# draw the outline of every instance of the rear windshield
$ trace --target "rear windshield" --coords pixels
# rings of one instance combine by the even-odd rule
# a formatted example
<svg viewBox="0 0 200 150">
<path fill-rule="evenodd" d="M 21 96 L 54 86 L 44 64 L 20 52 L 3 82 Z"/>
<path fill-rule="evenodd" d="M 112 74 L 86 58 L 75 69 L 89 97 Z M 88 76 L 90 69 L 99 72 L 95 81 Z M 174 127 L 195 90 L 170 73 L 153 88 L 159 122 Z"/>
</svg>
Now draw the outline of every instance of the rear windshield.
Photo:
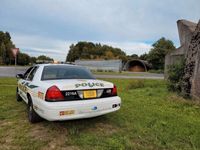
<svg viewBox="0 0 200 150">
<path fill-rule="evenodd" d="M 65 79 L 96 79 L 93 76 L 90 71 L 84 68 L 76 66 L 45 66 L 43 70 L 42 76 L 41 80 L 48 80 Z"/>
</svg>

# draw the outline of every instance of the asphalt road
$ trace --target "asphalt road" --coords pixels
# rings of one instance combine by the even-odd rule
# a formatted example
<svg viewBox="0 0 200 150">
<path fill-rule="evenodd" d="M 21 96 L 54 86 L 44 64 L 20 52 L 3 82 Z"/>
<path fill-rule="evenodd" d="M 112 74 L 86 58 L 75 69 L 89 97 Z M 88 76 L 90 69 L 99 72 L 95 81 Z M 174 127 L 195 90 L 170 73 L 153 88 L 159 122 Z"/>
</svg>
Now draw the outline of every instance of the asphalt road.
<svg viewBox="0 0 200 150">
<path fill-rule="evenodd" d="M 15 74 L 26 72 L 24 71 L 28 68 L 26 67 L 8 67 L 4 66 L 6 67 L 2 66 L 0 68 L 0 77 L 14 77 L 17 75 Z"/>
<path fill-rule="evenodd" d="M 131 71 L 131 74 L 135 74 L 133 76 L 121 75 L 95 75 L 95 77 L 100 78 L 116 78 L 133 79 L 164 79 L 164 75 L 163 74 L 147 73 L 143 73 L 141 76 L 141 73 L 132 73 Z M 0 77 L 15 77 L 16 75 L 16 74 L 20 73 L 24 73 L 27 68 L 28 67 L 8 67 L 4 66 L 2 67 L 1 65 L 0 70 Z"/>
</svg>

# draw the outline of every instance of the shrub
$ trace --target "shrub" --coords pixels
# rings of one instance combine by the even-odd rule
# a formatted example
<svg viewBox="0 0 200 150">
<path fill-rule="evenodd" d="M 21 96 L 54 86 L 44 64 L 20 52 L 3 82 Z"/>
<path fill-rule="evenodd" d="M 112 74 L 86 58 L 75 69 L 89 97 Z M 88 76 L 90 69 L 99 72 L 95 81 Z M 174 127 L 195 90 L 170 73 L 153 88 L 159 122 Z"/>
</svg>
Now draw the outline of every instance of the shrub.
<svg viewBox="0 0 200 150">
<path fill-rule="evenodd" d="M 99 72 L 103 72 L 103 70 L 102 69 L 98 69 L 95 71 Z"/>
<path fill-rule="evenodd" d="M 185 66 L 185 59 L 181 59 L 181 60 L 174 64 L 168 66 L 168 71 L 167 69 L 168 75 L 168 82 L 167 84 L 168 90 L 173 91 L 180 93 L 181 93 L 181 90 L 183 83 L 184 70 Z"/>
</svg>

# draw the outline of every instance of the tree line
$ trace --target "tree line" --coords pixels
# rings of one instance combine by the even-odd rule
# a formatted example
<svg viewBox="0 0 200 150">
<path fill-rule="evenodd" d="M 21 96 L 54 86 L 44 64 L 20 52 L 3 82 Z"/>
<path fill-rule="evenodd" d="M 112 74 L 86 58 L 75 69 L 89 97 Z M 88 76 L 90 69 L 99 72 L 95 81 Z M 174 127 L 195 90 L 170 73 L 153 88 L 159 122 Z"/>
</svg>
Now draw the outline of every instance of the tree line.
<svg viewBox="0 0 200 150">
<path fill-rule="evenodd" d="M 91 59 L 100 60 L 105 59 L 103 60 L 112 59 L 119 59 L 126 60 L 126 55 L 124 51 L 123 51 L 119 48 L 114 48 L 110 46 L 106 45 L 102 45 L 99 43 L 95 43 L 97 44 L 90 42 L 81 41 L 76 44 L 77 45 L 72 44 L 70 47 L 68 54 L 66 58 L 66 61 L 73 62 L 78 59 Z"/>
<path fill-rule="evenodd" d="M 152 69 L 157 70 L 163 70 L 164 68 L 165 55 L 170 52 L 176 49 L 172 41 L 163 37 L 159 39 L 159 40 L 152 44 L 152 47 L 148 53 L 145 53 L 139 56 L 137 54 L 127 55 L 124 51 L 119 48 L 114 48 L 110 46 L 106 45 L 101 45 L 100 43 L 96 43 L 81 41 L 74 45 L 74 44 L 71 45 L 68 53 L 66 59 L 66 61 L 73 62 L 78 59 L 87 60 L 93 59 L 94 60 L 98 60 L 117 59 L 121 59 L 124 63 L 132 59 L 139 59 L 147 61 L 152 67 Z"/>
<path fill-rule="evenodd" d="M 11 37 L 9 33 L 10 32 L 6 32 L 0 31 L 0 65 L 14 65 L 15 63 L 15 59 L 14 57 L 11 49 L 14 48 L 15 48 L 15 44 L 12 42 Z M 41 55 L 37 57 L 32 57 L 25 53 L 19 52 L 17 56 L 17 64 L 20 65 L 26 65 L 33 64 L 37 62 L 37 60 L 44 61 L 53 61 L 53 59 L 44 55 Z"/>
</svg>

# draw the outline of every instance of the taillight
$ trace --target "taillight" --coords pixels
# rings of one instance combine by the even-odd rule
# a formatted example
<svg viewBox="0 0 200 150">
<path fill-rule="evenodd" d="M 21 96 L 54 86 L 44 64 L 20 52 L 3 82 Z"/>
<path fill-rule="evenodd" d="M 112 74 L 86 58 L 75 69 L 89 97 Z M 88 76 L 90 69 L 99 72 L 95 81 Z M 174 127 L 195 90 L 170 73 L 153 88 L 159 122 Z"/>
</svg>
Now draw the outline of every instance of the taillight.
<svg viewBox="0 0 200 150">
<path fill-rule="evenodd" d="M 53 101 L 64 100 L 64 96 L 62 94 L 60 90 L 57 86 L 53 86 L 49 88 L 46 93 L 45 99 L 48 101 Z"/>
<path fill-rule="evenodd" d="M 112 90 L 112 96 L 117 96 L 117 88 L 114 84 L 114 86 Z"/>
</svg>

